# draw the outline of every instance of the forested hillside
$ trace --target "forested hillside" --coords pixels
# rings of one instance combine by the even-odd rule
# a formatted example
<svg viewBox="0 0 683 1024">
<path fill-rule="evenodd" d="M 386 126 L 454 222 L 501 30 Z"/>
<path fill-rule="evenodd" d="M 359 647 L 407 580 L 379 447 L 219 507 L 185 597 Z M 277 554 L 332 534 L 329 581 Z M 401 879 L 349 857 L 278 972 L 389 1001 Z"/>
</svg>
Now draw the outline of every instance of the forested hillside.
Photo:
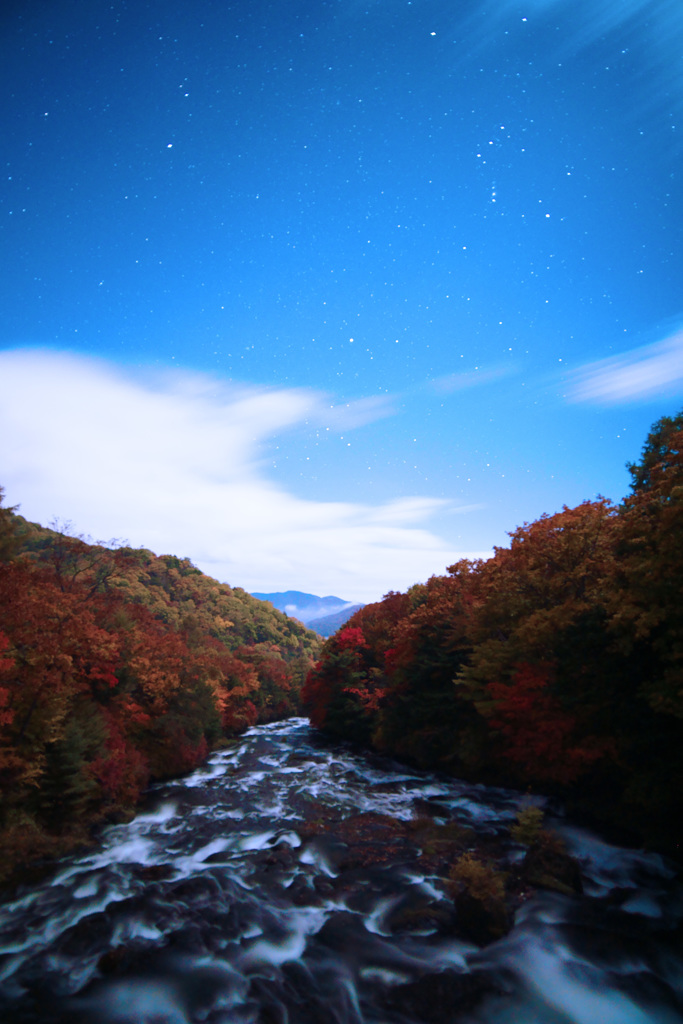
<svg viewBox="0 0 683 1024">
<path fill-rule="evenodd" d="M 323 647 L 321 659 L 309 676 L 302 694 L 313 724 L 331 734 L 352 739 L 419 764 L 475 779 L 532 787 L 562 796 L 575 808 L 675 852 L 683 839 L 683 415 L 660 420 L 649 435 L 639 463 L 631 466 L 632 492 L 619 507 L 600 497 L 515 529 L 509 548 L 497 548 L 489 561 L 459 561 L 444 574 L 362 609 Z"/>
<path fill-rule="evenodd" d="M 302 625 L 244 592 L 206 577 L 187 560 L 124 547 L 106 547 L 29 523 L 11 509 L 0 507 L 0 879 L 10 876 L 14 865 L 36 856 L 58 853 L 85 838 L 92 824 L 128 814 L 150 781 L 184 772 L 201 763 L 210 749 L 253 724 L 285 717 L 298 712 L 300 687 L 319 649 L 319 639 Z"/>
</svg>

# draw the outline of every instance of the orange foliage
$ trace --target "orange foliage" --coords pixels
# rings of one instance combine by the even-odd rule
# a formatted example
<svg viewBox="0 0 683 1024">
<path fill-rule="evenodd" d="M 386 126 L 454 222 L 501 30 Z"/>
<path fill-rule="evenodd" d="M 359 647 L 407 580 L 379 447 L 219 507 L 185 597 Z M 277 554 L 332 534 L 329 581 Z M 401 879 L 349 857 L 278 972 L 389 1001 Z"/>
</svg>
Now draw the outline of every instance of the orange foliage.
<svg viewBox="0 0 683 1024">
<path fill-rule="evenodd" d="M 0 860 L 17 815 L 30 821 L 42 851 L 50 848 L 49 834 L 64 833 L 134 806 L 150 778 L 163 778 L 191 770 L 203 761 L 222 733 L 235 734 L 262 720 L 293 713 L 296 693 L 287 658 L 306 664 L 306 651 L 315 640 L 298 622 L 293 625 L 244 593 L 207 579 L 187 561 L 127 549 L 111 551 L 76 538 L 19 524 L 18 542 L 6 546 L 5 558 L 0 563 Z M 283 643 L 242 644 L 238 655 L 225 641 L 272 633 Z M 12 519 L 12 510 L 0 509 L 0 526 Z M 20 538 L 27 535 L 31 543 L 22 555 Z"/>
</svg>

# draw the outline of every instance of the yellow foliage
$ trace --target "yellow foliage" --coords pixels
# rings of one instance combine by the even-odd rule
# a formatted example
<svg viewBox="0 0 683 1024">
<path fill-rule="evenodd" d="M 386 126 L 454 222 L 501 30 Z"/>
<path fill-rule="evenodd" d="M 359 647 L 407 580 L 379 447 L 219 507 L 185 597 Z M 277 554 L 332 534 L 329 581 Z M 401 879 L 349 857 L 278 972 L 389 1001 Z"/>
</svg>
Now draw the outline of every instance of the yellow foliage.
<svg viewBox="0 0 683 1024">
<path fill-rule="evenodd" d="M 472 897 L 487 905 L 498 903 L 503 900 L 505 895 L 504 880 L 500 872 L 479 860 L 471 851 L 462 855 L 450 868 L 449 877 L 452 882 L 462 884 Z"/>
<path fill-rule="evenodd" d="M 531 804 L 526 804 L 518 810 L 516 818 L 516 824 L 512 826 L 510 830 L 512 837 L 515 841 L 524 845 L 531 845 L 539 836 L 541 832 L 544 816 L 544 812 L 539 808 Z"/>
</svg>

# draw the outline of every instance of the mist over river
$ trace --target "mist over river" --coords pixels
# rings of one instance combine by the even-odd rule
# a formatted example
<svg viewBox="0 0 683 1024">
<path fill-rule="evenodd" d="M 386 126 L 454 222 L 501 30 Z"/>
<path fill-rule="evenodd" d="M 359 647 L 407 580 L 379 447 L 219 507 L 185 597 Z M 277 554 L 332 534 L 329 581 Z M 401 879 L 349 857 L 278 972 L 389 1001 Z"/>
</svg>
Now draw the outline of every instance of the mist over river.
<svg viewBox="0 0 683 1024">
<path fill-rule="evenodd" d="M 618 848 L 563 819 L 549 819 L 581 866 L 583 895 L 531 888 L 519 898 L 511 932 L 484 945 L 463 935 L 438 857 L 427 857 L 406 829 L 416 817 L 475 831 L 514 874 L 526 851 L 509 836 L 523 795 L 416 771 L 321 740 L 301 718 L 252 729 L 190 776 L 152 789 L 146 808 L 131 823 L 106 828 L 93 850 L 58 862 L 53 874 L 0 908 L 0 1020 L 5 1024 L 357 1024 L 670 1024 L 683 1021 L 683 892 L 672 865 L 657 854 Z"/>
</svg>

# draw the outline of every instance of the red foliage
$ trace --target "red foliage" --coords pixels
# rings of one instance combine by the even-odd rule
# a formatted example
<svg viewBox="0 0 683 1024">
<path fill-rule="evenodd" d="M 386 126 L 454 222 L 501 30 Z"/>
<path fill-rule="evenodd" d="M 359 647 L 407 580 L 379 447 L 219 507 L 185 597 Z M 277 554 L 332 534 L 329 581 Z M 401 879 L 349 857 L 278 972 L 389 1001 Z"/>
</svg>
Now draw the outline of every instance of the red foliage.
<svg viewBox="0 0 683 1024">
<path fill-rule="evenodd" d="M 203 735 L 197 743 L 192 743 L 184 733 L 180 733 L 177 745 L 177 759 L 179 772 L 183 773 L 193 770 L 205 761 L 208 753 L 208 745 Z"/>
<path fill-rule="evenodd" d="M 391 676 L 395 671 L 400 661 L 400 654 L 396 647 L 392 647 L 385 650 L 384 657 L 385 671 L 387 676 Z"/>
<path fill-rule="evenodd" d="M 14 713 L 8 706 L 10 700 L 11 694 L 9 687 L 0 686 L 0 726 L 5 725 L 10 725 L 14 717 Z M 0 680 L 3 675 L 8 675 L 14 667 L 14 662 L 12 658 L 3 657 L 3 652 L 9 649 L 10 645 L 10 641 L 4 634 L 0 633 Z"/>
<path fill-rule="evenodd" d="M 363 648 L 367 648 L 368 645 L 361 628 L 357 627 L 346 627 L 340 631 L 340 633 L 334 637 L 334 647 L 339 652 L 347 650 L 355 651 Z"/>
<path fill-rule="evenodd" d="M 78 694 L 88 695 L 103 681 L 108 689 L 117 684 L 116 670 L 119 666 L 119 638 L 99 623 L 97 602 L 91 600 L 86 603 L 76 591 L 62 591 L 57 582 L 47 571 L 22 562 L 14 562 L 0 567 L 0 628 L 10 643 L 3 648 L 11 655 L 11 664 L 3 657 L 1 667 L 6 694 L 3 700 L 5 725 L 14 722 L 15 732 L 19 742 L 30 735 L 34 721 L 46 716 L 59 720 L 64 718 L 64 711 Z"/>
<path fill-rule="evenodd" d="M 291 674 L 288 664 L 281 658 L 280 649 L 275 645 L 262 644 L 257 646 L 240 646 L 234 652 L 243 664 L 253 667 L 257 673 L 260 686 L 267 684 L 286 693 L 291 690 Z"/>
<path fill-rule="evenodd" d="M 312 725 L 316 728 L 323 728 L 327 709 L 332 690 L 331 681 L 327 675 L 322 671 L 322 663 L 318 662 L 314 669 L 309 672 L 301 691 L 302 702 L 307 711 Z"/>
<path fill-rule="evenodd" d="M 392 645 L 391 640 L 395 627 L 402 618 L 409 614 L 411 607 L 411 600 L 408 594 L 389 592 L 382 601 L 367 605 L 357 611 L 347 623 L 347 627 L 358 627 L 362 630 L 365 641 L 380 663 L 385 650 Z"/>
<path fill-rule="evenodd" d="M 106 750 L 89 764 L 89 772 L 100 784 L 103 796 L 107 802 L 124 806 L 133 805 L 137 802 L 149 779 L 149 771 L 145 759 L 137 749 L 125 738 L 113 716 L 106 713 L 108 729 L 108 737 L 105 744 Z"/>
<path fill-rule="evenodd" d="M 344 687 L 344 693 L 357 696 L 364 711 L 369 712 L 376 712 L 380 710 L 383 698 L 387 695 L 387 687 L 378 687 L 372 690 L 366 688 L 354 687 Z"/>
<path fill-rule="evenodd" d="M 572 743 L 572 736 L 576 728 L 576 717 L 564 711 L 548 689 L 551 672 L 550 667 L 521 664 L 517 668 L 512 685 L 495 682 L 488 684 L 487 689 L 496 703 L 495 713 L 490 720 L 491 727 L 499 731 L 505 739 L 504 756 L 539 781 L 552 781 L 566 784 L 575 781 L 585 767 L 605 754 L 605 745 L 587 740 L 580 744 Z"/>
<path fill-rule="evenodd" d="M 229 734 L 239 733 L 256 724 L 258 717 L 258 712 L 252 701 L 248 700 L 244 700 L 239 703 L 229 703 L 226 707 L 223 713 L 222 720 L 223 727 Z"/>
</svg>

